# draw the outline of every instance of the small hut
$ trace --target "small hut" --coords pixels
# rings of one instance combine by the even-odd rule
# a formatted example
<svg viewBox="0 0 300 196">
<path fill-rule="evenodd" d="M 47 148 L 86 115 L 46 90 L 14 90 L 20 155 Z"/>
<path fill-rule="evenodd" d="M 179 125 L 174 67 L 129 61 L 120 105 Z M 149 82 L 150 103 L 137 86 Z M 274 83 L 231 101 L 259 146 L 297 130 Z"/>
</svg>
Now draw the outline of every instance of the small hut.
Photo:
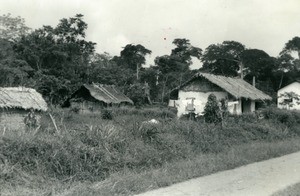
<svg viewBox="0 0 300 196">
<path fill-rule="evenodd" d="M 35 90 L 30 88 L 20 87 L 11 87 L 7 88 L 0 88 L 0 129 L 16 130 L 20 130 L 25 129 L 25 124 L 24 122 L 25 118 L 30 111 L 34 111 L 36 118 L 40 118 L 40 112 L 47 110 L 47 105 L 41 94 L 40 94 Z"/>
<path fill-rule="evenodd" d="M 242 79 L 238 78 L 234 78 L 204 73 L 199 72 L 187 81 L 180 86 L 172 90 L 170 94 L 171 99 L 169 105 L 172 105 L 177 108 L 178 112 L 178 117 L 191 111 L 192 111 L 196 114 L 201 115 L 204 110 L 205 104 L 206 106 L 207 99 L 210 94 L 214 94 L 220 102 L 223 98 L 228 104 L 228 109 L 230 113 L 235 114 L 240 114 L 250 112 L 254 112 L 258 107 L 260 103 L 267 100 L 271 100 L 271 97 L 259 90 Z"/>
<path fill-rule="evenodd" d="M 98 84 L 92 83 L 94 84 L 86 84 L 82 85 L 79 89 L 72 94 L 63 105 L 63 107 L 70 107 L 71 109 L 81 113 L 88 113 L 99 112 L 104 108 L 112 106 L 114 106 L 133 105 L 133 101 L 126 96 L 119 90 L 113 85 L 108 85 Z"/>
</svg>

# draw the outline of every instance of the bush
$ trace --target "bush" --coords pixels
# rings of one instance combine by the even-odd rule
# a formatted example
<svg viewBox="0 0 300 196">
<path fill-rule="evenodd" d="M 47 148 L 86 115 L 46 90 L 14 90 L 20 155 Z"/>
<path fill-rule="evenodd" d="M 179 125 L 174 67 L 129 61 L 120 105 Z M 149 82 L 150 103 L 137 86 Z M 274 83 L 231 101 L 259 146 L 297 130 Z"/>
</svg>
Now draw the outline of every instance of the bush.
<svg viewBox="0 0 300 196">
<path fill-rule="evenodd" d="M 300 122 L 300 116 L 299 112 L 295 111 L 291 111 L 283 109 L 273 108 L 275 107 L 270 107 L 268 108 L 264 108 L 266 109 L 262 110 L 262 113 L 266 119 L 273 120 L 284 124 L 288 126 L 290 126 L 298 122 Z"/>
<path fill-rule="evenodd" d="M 113 119 L 113 115 L 111 110 L 105 109 L 103 109 L 101 113 L 102 119 L 111 120 Z"/>
<path fill-rule="evenodd" d="M 244 113 L 240 115 L 229 115 L 228 120 L 228 122 L 234 123 L 234 122 L 238 123 L 239 122 L 251 122 L 249 123 L 257 122 L 258 120 L 257 115 L 254 113 Z"/>
<path fill-rule="evenodd" d="M 208 99 L 204 109 L 204 114 L 205 122 L 210 123 L 220 123 L 222 120 L 219 106 L 215 95 L 214 94 L 210 94 L 208 97 Z"/>
<path fill-rule="evenodd" d="M 144 84 L 140 83 L 136 83 L 131 85 L 130 86 L 126 91 L 126 95 L 133 101 L 136 106 L 140 106 L 146 104 L 146 97 L 144 88 Z"/>
</svg>

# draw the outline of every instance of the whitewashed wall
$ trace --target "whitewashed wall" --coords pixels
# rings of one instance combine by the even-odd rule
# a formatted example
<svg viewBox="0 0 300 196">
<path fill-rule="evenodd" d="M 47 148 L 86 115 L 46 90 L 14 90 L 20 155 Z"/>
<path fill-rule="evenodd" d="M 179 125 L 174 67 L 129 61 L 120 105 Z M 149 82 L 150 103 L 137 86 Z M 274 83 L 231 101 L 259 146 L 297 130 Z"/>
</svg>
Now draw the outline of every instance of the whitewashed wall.
<svg viewBox="0 0 300 196">
<path fill-rule="evenodd" d="M 293 102 L 294 106 L 290 107 L 279 104 L 286 98 L 284 97 L 280 97 L 280 95 L 285 93 L 288 92 L 293 92 L 299 95 L 300 95 L 300 84 L 299 82 L 295 82 L 279 90 L 277 94 L 278 99 L 278 103 L 277 104 L 278 108 L 285 109 L 294 110 L 292 109 L 300 110 L 300 103 L 299 105 L 297 104 L 295 99 L 293 99 Z"/>
<path fill-rule="evenodd" d="M 178 113 L 177 111 L 177 116 L 179 117 L 182 115 L 187 113 L 186 108 L 186 106 L 188 102 L 188 101 L 192 102 L 190 101 L 192 100 L 186 100 L 190 98 L 195 98 L 194 102 L 195 108 L 195 113 L 198 114 L 202 114 L 202 113 L 204 110 L 205 105 L 207 101 L 208 96 L 213 93 L 217 98 L 219 100 L 223 98 L 227 98 L 228 97 L 228 93 L 226 92 L 205 92 L 207 93 L 201 92 L 190 91 L 186 92 L 181 90 L 179 90 L 178 96 L 177 107 Z"/>
<path fill-rule="evenodd" d="M 242 114 L 242 103 L 240 98 L 239 100 L 233 101 L 229 100 L 228 103 L 228 109 L 229 113 L 233 114 L 237 114 L 238 115 Z"/>
</svg>

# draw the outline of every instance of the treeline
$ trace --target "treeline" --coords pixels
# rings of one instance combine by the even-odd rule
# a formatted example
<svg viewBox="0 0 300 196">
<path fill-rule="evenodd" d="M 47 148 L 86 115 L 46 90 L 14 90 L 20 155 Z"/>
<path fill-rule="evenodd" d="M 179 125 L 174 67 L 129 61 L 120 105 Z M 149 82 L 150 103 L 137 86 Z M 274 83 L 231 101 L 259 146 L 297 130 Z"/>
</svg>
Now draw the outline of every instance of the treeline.
<svg viewBox="0 0 300 196">
<path fill-rule="evenodd" d="M 138 104 L 143 104 L 145 93 L 145 83 L 149 84 L 151 100 L 162 101 L 166 98 L 170 90 L 181 84 L 198 70 L 190 70 L 193 57 L 201 61 L 203 65 L 200 70 L 206 72 L 228 76 L 236 76 L 243 75 L 245 80 L 251 83 L 254 76 L 256 80 L 256 87 L 272 95 L 281 87 L 300 77 L 300 37 L 295 37 L 287 41 L 283 49 L 277 57 L 272 57 L 262 50 L 248 48 L 237 41 L 225 41 L 221 43 L 209 45 L 205 50 L 192 45 L 188 39 L 183 38 L 172 41 L 175 47 L 168 55 L 155 57 L 155 65 L 145 68 L 146 55 L 151 54 L 152 51 L 139 44 L 129 44 L 124 46 L 119 56 L 111 56 L 107 53 L 99 54 L 95 52 L 96 43 L 86 40 L 85 35 L 88 25 L 83 19 L 83 15 L 79 14 L 74 17 L 61 19 L 56 27 L 44 26 L 33 31 L 25 25 L 25 20 L 20 17 L 12 17 L 9 13 L 0 17 L 0 86 L 23 86 L 32 87 L 41 92 L 48 102 L 54 105 L 59 105 L 76 89 L 82 84 L 91 82 L 116 85 Z"/>
</svg>

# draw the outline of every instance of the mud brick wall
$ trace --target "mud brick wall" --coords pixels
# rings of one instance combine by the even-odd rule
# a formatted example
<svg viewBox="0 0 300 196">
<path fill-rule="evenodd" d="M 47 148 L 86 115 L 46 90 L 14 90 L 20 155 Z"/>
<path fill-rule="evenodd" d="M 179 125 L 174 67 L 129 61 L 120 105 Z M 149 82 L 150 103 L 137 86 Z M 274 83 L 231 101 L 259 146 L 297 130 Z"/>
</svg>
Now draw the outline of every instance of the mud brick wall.
<svg viewBox="0 0 300 196">
<path fill-rule="evenodd" d="M 25 130 L 25 128 L 24 119 L 28 112 L 29 111 L 21 110 L 16 110 L 12 109 L 12 110 L 7 109 L 5 110 L 0 110 L 0 128 L 2 131 L 5 127 L 6 130 L 13 130 L 11 131 L 18 130 Z"/>
</svg>

